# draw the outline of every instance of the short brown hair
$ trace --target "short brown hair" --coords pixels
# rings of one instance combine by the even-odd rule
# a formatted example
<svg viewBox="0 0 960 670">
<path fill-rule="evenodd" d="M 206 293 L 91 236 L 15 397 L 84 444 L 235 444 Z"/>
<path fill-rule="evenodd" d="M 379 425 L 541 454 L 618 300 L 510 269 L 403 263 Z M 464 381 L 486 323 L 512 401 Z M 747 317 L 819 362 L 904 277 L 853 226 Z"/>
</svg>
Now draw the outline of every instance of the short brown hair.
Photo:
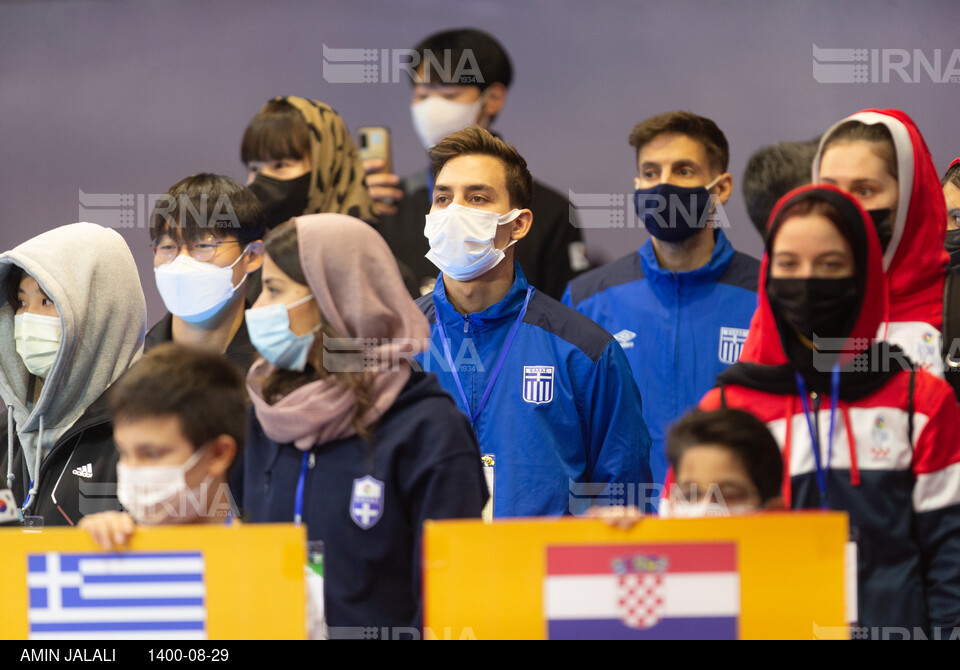
<svg viewBox="0 0 960 670">
<path fill-rule="evenodd" d="M 740 409 L 721 409 L 713 411 L 694 409 L 683 416 L 669 427 L 666 440 L 666 454 L 675 474 L 678 470 L 681 460 L 688 449 L 701 445 L 715 445 L 728 451 L 742 464 L 759 493 L 763 503 L 780 496 L 783 474 L 782 456 L 777 442 L 765 424 L 754 415 Z"/>
<path fill-rule="evenodd" d="M 429 150 L 434 181 L 442 168 L 449 160 L 466 155 L 480 155 L 489 156 L 500 160 L 504 167 L 504 175 L 511 206 L 523 209 L 529 208 L 532 195 L 532 178 L 525 160 L 513 146 L 499 139 L 486 130 L 477 126 L 472 126 L 449 135 Z"/>
<path fill-rule="evenodd" d="M 234 365 L 220 355 L 199 349 L 169 342 L 156 346 L 118 379 L 109 389 L 109 407 L 114 424 L 156 417 L 176 416 L 179 420 L 181 433 L 197 449 L 225 433 L 235 440 L 239 451 L 244 444 L 246 413 L 245 381 Z"/>
<path fill-rule="evenodd" d="M 638 123 L 629 136 L 630 145 L 635 147 L 638 159 L 641 148 L 663 133 L 676 133 L 685 135 L 701 143 L 705 149 L 710 169 L 717 173 L 723 173 L 727 171 L 729 156 L 728 142 L 724 134 L 713 120 L 689 112 L 681 111 L 672 111 L 656 115 Z"/>
</svg>

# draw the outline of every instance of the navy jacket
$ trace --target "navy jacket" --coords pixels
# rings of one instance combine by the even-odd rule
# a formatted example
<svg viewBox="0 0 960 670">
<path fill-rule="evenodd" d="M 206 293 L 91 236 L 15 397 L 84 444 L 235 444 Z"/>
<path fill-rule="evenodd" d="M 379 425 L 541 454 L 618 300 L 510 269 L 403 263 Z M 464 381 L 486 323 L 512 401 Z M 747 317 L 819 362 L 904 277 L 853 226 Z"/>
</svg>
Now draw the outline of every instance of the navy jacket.
<svg viewBox="0 0 960 670">
<path fill-rule="evenodd" d="M 479 451 L 466 421 L 432 375 L 414 372 L 405 389 L 375 427 L 373 445 L 356 436 L 316 445 L 310 451 L 303 496 L 303 518 L 310 540 L 322 540 L 325 546 L 324 565 L 325 611 L 331 637 L 364 637 L 364 628 L 419 629 L 421 622 L 421 586 L 420 549 L 422 525 L 426 519 L 479 517 L 488 496 L 482 474 Z M 244 512 L 252 522 L 293 522 L 296 492 L 304 453 L 290 444 L 278 445 L 265 435 L 250 409 L 244 472 Z M 380 494 L 362 501 L 354 495 L 368 476 L 381 487 Z"/>
</svg>

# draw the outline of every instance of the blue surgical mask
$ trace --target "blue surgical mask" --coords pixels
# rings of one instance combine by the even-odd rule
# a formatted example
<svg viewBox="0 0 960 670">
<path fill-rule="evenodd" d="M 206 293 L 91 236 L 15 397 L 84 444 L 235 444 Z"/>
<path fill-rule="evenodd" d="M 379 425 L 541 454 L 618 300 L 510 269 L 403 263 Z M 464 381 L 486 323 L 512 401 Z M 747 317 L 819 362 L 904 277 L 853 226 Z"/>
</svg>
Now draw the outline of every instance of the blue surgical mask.
<svg viewBox="0 0 960 670">
<path fill-rule="evenodd" d="M 709 212 L 710 200 L 709 190 L 719 182 L 721 175 L 706 186 L 683 187 L 665 183 L 644 189 L 635 189 L 634 202 L 637 215 L 651 235 L 665 242 L 677 243 L 686 240 L 701 230 L 706 225 Z"/>
<path fill-rule="evenodd" d="M 247 245 L 239 257 L 230 266 L 220 267 L 211 262 L 202 262 L 184 254 L 179 255 L 172 261 L 155 267 L 155 277 L 158 290 L 165 305 L 170 313 L 189 323 L 199 323 L 216 315 L 246 281 L 246 274 L 237 285 L 232 285 L 233 267 L 242 259 L 251 245 Z"/>
<path fill-rule="evenodd" d="M 263 358 L 277 367 L 301 372 L 305 369 L 308 355 L 315 338 L 314 333 L 319 330 L 319 326 L 309 333 L 299 336 L 291 332 L 288 310 L 313 299 L 311 294 L 288 305 L 278 304 L 245 310 L 245 321 L 251 342 Z"/>
</svg>

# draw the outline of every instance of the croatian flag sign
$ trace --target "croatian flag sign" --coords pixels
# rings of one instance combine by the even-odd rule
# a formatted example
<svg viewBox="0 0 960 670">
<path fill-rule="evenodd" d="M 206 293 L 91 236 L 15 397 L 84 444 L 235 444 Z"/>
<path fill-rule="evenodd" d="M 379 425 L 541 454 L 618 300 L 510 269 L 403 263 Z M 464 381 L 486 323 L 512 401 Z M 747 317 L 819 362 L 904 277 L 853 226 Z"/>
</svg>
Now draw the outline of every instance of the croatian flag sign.
<svg viewBox="0 0 960 670">
<path fill-rule="evenodd" d="M 206 639 L 204 560 L 201 552 L 177 552 L 124 554 L 48 553 L 28 555 L 29 623 L 29 639 Z"/>
<path fill-rule="evenodd" d="M 737 563 L 736 542 L 717 543 L 548 547 L 544 595 L 544 614 L 549 639 L 735 639 L 739 636 L 740 582 Z"/>
</svg>

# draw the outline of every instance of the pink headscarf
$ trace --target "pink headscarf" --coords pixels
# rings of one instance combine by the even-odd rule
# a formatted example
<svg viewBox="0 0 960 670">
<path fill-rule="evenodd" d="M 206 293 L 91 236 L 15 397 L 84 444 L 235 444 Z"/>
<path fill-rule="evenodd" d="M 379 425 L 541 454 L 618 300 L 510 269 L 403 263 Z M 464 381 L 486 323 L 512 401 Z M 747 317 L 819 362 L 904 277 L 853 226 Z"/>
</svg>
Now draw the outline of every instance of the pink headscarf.
<svg viewBox="0 0 960 670">
<path fill-rule="evenodd" d="M 429 347 L 430 328 L 427 321 L 407 292 L 395 260 L 383 238 L 369 225 L 355 218 L 340 214 L 316 214 L 296 218 L 300 262 L 309 287 L 325 322 L 345 339 L 323 341 L 323 366 L 332 372 L 366 370 L 372 377 L 372 407 L 360 420 L 364 427 L 372 425 L 391 407 L 410 377 L 409 358 Z M 352 421 L 358 400 L 352 389 L 334 376 L 305 384 L 272 405 L 263 398 L 261 381 L 275 369 L 261 357 L 251 368 L 248 375 L 248 388 L 256 415 L 267 436 L 279 443 L 292 443 L 302 451 L 318 444 L 356 434 Z"/>
</svg>

